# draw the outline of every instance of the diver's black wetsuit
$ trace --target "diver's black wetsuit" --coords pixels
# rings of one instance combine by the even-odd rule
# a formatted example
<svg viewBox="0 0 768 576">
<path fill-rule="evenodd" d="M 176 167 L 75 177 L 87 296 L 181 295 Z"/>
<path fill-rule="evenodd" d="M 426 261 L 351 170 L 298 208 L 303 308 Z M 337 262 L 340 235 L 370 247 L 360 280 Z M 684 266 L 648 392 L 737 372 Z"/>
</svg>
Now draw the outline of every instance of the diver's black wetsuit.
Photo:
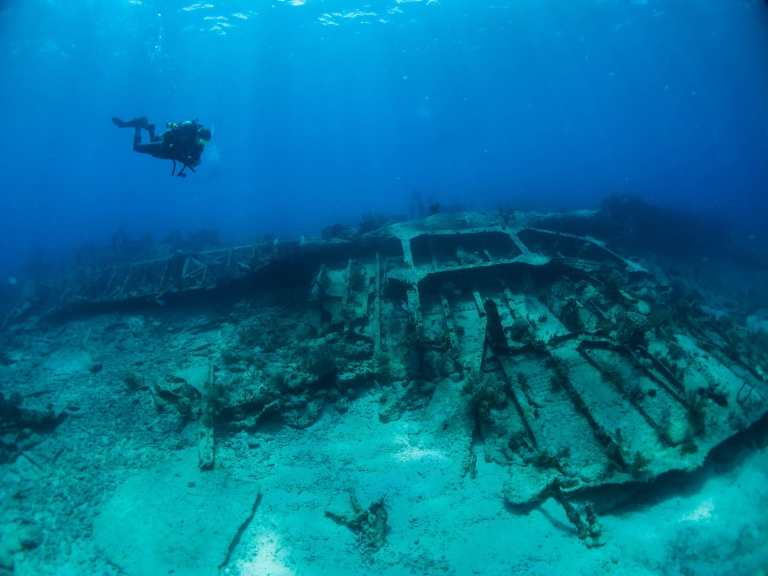
<svg viewBox="0 0 768 576">
<path fill-rule="evenodd" d="M 131 127 L 135 129 L 133 144 L 134 151 L 150 155 L 156 158 L 173 160 L 172 176 L 175 172 L 177 161 L 181 162 L 183 166 L 178 175 L 183 178 L 187 175 L 183 172 L 187 167 L 194 172 L 194 167 L 201 163 L 200 158 L 205 147 L 199 143 L 198 134 L 199 126 L 196 121 L 187 121 L 176 124 L 159 135 L 155 135 L 155 124 L 148 124 L 147 118 L 140 118 L 125 122 L 117 118 L 111 119 L 119 128 Z M 141 143 L 141 128 L 146 129 L 149 133 L 150 138 L 148 143 Z"/>
</svg>

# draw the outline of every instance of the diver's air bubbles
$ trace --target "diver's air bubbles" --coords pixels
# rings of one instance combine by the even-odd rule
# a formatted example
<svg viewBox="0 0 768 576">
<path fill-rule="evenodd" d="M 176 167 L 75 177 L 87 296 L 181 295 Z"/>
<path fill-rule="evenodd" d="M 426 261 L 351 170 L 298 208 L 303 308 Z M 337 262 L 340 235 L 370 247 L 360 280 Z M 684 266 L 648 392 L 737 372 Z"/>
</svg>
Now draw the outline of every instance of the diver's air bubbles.
<svg viewBox="0 0 768 576">
<path fill-rule="evenodd" d="M 162 21 L 162 14 L 158 13 L 156 17 L 157 23 L 156 33 L 154 38 L 145 42 L 145 45 L 147 49 L 147 56 L 151 64 L 154 63 L 162 57 L 162 42 L 164 33 L 164 29 Z"/>
</svg>

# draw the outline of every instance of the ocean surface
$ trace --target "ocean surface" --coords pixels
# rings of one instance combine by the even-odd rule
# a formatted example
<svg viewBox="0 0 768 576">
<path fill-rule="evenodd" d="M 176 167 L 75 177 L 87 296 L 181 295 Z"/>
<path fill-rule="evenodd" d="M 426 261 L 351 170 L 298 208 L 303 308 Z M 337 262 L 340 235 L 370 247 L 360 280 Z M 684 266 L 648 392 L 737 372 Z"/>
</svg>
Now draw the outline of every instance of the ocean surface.
<svg viewBox="0 0 768 576">
<path fill-rule="evenodd" d="M 0 0 L 0 576 L 320 576 L 595 576 L 768 576 L 768 84 L 768 2 L 762 0 L 258 0 Z M 134 128 L 144 116 L 161 133 L 168 125 L 192 120 L 211 131 L 198 165 L 187 169 L 133 150 Z"/>
</svg>

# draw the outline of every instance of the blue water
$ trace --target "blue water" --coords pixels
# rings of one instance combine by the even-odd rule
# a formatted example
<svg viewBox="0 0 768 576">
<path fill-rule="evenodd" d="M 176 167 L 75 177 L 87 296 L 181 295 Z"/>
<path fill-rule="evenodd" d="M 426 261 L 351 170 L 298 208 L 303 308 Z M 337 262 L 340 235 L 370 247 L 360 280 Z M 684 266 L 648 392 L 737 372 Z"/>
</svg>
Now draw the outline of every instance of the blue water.
<svg viewBox="0 0 768 576">
<path fill-rule="evenodd" d="M 444 204 L 469 203 L 479 210 L 504 202 L 522 208 L 554 209 L 592 207 L 612 191 L 637 194 L 654 203 L 725 216 L 760 235 L 768 218 L 768 4 L 762 0 L 733 1 L 697 0 L 549 0 L 484 3 L 455 0 L 407 2 L 240 1 L 222 2 L 6 0 L 0 3 L 0 111 L 4 136 L 0 145 L 0 273 L 16 274 L 33 253 L 63 254 L 84 241 L 108 242 L 113 230 L 122 225 L 134 236 L 148 231 L 159 241 L 172 229 L 218 228 L 226 241 L 266 232 L 287 236 L 314 235 L 338 220 L 355 226 L 364 211 L 407 214 L 413 189 Z M 145 116 L 157 124 L 195 118 L 215 131 L 200 168 L 184 180 L 170 177 L 171 164 L 131 151 L 132 131 L 116 129 L 109 117 Z"/>
</svg>

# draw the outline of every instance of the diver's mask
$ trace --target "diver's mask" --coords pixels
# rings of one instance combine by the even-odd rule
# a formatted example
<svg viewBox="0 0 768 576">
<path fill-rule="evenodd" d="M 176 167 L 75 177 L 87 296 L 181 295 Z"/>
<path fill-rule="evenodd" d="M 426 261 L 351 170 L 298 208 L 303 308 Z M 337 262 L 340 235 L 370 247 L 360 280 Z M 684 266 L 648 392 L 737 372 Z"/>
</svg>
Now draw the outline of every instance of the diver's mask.
<svg viewBox="0 0 768 576">
<path fill-rule="evenodd" d="M 197 132 L 197 144 L 204 147 L 208 145 L 212 136 L 212 133 L 210 129 L 201 126 Z"/>
</svg>

